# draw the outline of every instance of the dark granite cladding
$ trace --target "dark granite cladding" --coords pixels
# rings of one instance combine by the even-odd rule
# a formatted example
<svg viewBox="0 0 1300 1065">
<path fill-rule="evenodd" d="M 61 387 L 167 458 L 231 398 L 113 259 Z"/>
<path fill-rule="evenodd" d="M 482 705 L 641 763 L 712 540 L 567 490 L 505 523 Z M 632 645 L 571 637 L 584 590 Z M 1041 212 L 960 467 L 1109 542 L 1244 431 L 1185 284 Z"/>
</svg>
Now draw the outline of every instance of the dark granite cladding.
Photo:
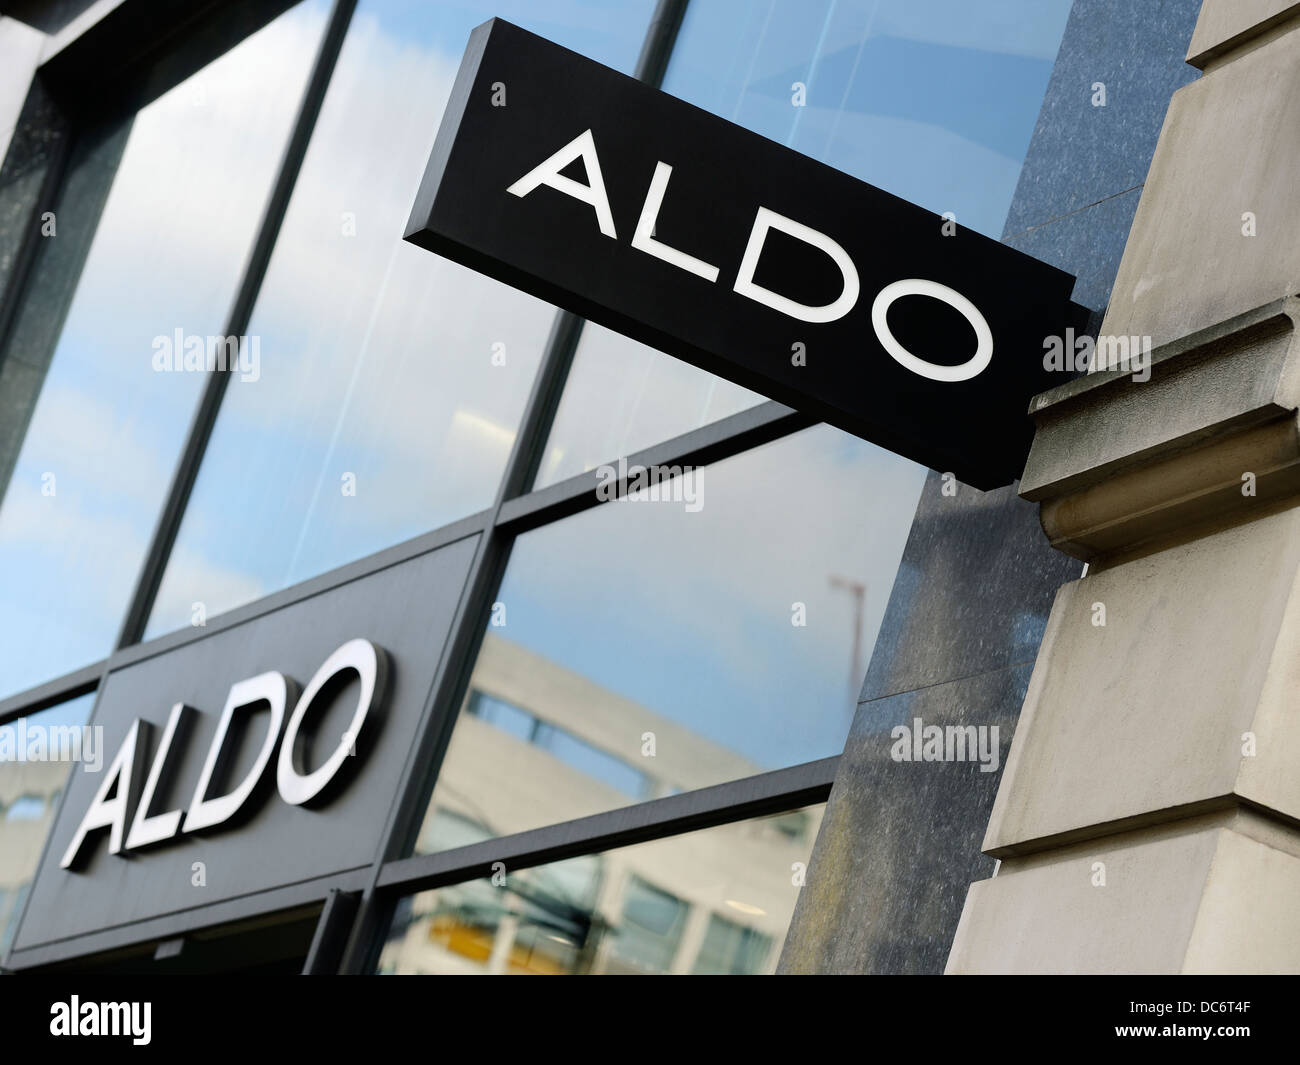
<svg viewBox="0 0 1300 1065">
<path fill-rule="evenodd" d="M 0 170 L 0 499 L 4 493 L 44 377 L 44 368 L 18 357 L 5 357 L 15 346 L 4 343 L 20 294 L 17 290 L 21 263 L 31 260 L 45 194 L 62 145 L 70 134 L 67 120 L 38 80 L 34 80 L 24 102 Z"/>
<path fill-rule="evenodd" d="M 1015 485 L 985 493 L 958 483 L 955 496 L 943 496 L 943 476 L 933 471 L 927 477 L 861 695 L 863 702 L 1034 660 L 1057 587 L 1079 576 L 1081 563 L 1050 548 L 1038 522 L 1037 506 L 1018 499 Z"/>
<path fill-rule="evenodd" d="M 926 482 L 866 677 L 855 720 L 783 952 L 782 972 L 942 972 L 970 882 L 990 876 L 994 863 L 979 852 L 1000 773 L 981 773 L 973 763 L 893 763 L 888 728 L 919 716 L 928 724 L 998 724 L 1005 758 L 1055 592 L 1081 572 L 1079 562 L 1051 550 L 1039 527 L 1037 508 L 1018 499 L 1014 485 L 988 494 L 960 485 L 955 496 L 942 496 L 942 477 L 932 472 Z M 1090 329 L 1099 327 L 1171 94 L 1198 75 L 1183 62 L 1201 0 L 1075 0 L 1005 230 L 1004 241 L 1078 276 L 1074 299 L 1092 310 Z M 1097 80 L 1106 83 L 1107 107 L 1092 108 L 1092 86 Z"/>
<path fill-rule="evenodd" d="M 942 973 L 970 882 L 991 876 L 995 863 L 979 851 L 1032 667 L 1025 664 L 862 704 L 850 734 L 779 969 L 786 973 Z M 989 747 L 997 726 L 997 771 L 983 772 L 978 761 L 893 761 L 891 728 L 903 724 L 912 729 L 917 718 L 926 726 L 986 726 Z"/>
<path fill-rule="evenodd" d="M 54 210 L 57 228 L 55 238 L 40 238 L 27 277 L 12 279 L 23 290 L 14 292 L 18 307 L 0 347 L 0 455 L 0 500 L 3 499 L 100 217 L 130 131 L 131 120 L 125 120 L 80 139 L 72 151 Z M 33 225 L 39 225 L 39 213 L 43 205 L 36 204 Z M 6 193 L 0 187 L 0 200 Z"/>
<path fill-rule="evenodd" d="M 1076 277 L 1073 300 L 1091 310 L 1087 331 L 1095 336 L 1099 331 L 1126 241 L 1141 194 L 1140 187 L 1111 197 L 1084 210 L 1060 217 L 1011 237 L 1004 237 L 1004 242 L 1039 259 L 1074 273 Z"/>
<path fill-rule="evenodd" d="M 1143 184 L 1172 93 L 1199 75 L 1183 62 L 1202 0 L 1075 0 L 1004 229 L 1005 239 Z M 1105 84 L 1106 105 L 1093 106 L 1093 84 Z"/>
<path fill-rule="evenodd" d="M 20 114 L 0 170 L 0 294 L 4 294 L 21 251 L 39 222 L 38 206 L 41 193 L 60 147 L 68 135 L 68 123 L 38 80 L 33 82 Z"/>
</svg>

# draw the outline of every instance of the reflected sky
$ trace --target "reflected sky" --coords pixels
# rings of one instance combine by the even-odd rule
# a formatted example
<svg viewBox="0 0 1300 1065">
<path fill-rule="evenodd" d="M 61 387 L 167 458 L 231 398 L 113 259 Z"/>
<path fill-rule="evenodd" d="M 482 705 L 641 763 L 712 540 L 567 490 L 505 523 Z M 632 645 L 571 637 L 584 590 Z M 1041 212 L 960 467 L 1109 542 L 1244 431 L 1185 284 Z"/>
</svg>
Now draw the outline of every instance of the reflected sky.
<svg viewBox="0 0 1300 1065">
<path fill-rule="evenodd" d="M 695 472 L 697 511 L 687 511 L 685 502 L 630 500 L 608 503 L 523 535 L 516 541 L 470 687 L 474 695 L 509 702 L 513 714 L 463 713 L 452 736 L 427 817 L 442 809 L 471 818 L 491 835 L 507 834 L 836 754 L 842 750 L 863 675 L 884 614 L 926 471 L 919 466 L 827 426 L 817 426 Z M 537 722 L 562 731 L 646 779 L 641 795 L 620 785 L 590 757 L 537 742 Z M 863 585 L 861 644 L 853 648 L 858 603 L 844 582 Z M 436 825 L 427 820 L 416 850 L 438 849 Z M 645 748 L 647 730 L 655 736 L 653 752 Z"/>
<path fill-rule="evenodd" d="M 687 514 L 681 504 L 644 502 L 612 503 L 519 538 L 498 598 L 509 611 L 502 635 L 739 753 L 763 768 L 791 765 L 840 752 L 850 719 L 849 675 L 861 677 L 876 637 L 925 474 L 924 468 L 823 425 L 703 470 L 704 507 Z M 863 647 L 856 665 L 850 662 L 855 607 L 851 597 L 829 585 L 832 574 L 867 584 Z M 791 625 L 791 604 L 807 604 L 807 627 Z"/>
<path fill-rule="evenodd" d="M 935 212 L 955 212 L 959 223 L 995 238 L 1000 237 L 1071 6 L 1067 0 L 691 0 L 665 82 L 665 90 Z M 806 106 L 792 105 L 794 83 L 806 85 Z"/>
<path fill-rule="evenodd" d="M 202 373 L 154 373 L 153 339 L 180 329 L 199 336 L 220 334 L 328 9 L 324 0 L 314 0 L 291 11 L 141 111 L 136 117 L 0 511 L 0 694 L 9 693 L 88 663 L 110 652 L 203 382 Z"/>
<path fill-rule="evenodd" d="M 630 71 L 641 46 L 652 2 L 429 3 L 379 0 L 358 7 L 248 332 L 258 340 L 260 378 L 232 380 L 149 626 L 149 636 L 190 624 L 197 602 L 209 616 L 490 505 L 553 313 L 550 307 L 399 240 L 468 33 L 496 14 L 611 65 Z M 199 374 L 156 374 L 150 366 L 152 338 L 178 328 L 200 336 L 219 332 L 291 119 L 325 12 L 325 0 L 310 0 L 141 112 L 134 127 L 0 516 L 0 692 L 15 691 L 108 652 L 203 381 Z M 813 3 L 692 0 L 668 74 L 666 89 L 935 210 L 955 209 L 961 222 L 995 232 L 1006 210 L 1069 7 L 1065 0 L 867 0 Z M 560 413 L 542 478 L 558 477 L 741 409 L 758 397 L 669 358 L 589 326 Z M 808 107 L 791 108 L 787 79 L 808 83 Z M 42 495 L 45 473 L 56 475 L 56 495 Z"/>
<path fill-rule="evenodd" d="M 551 306 L 400 240 L 470 29 L 497 14 L 626 71 L 634 65 L 649 17 L 651 0 L 635 3 L 522 3 L 434 4 L 382 1 L 358 6 L 248 330 L 261 343 L 262 379 L 231 383 L 150 622 L 148 636 L 190 624 L 196 602 L 212 615 L 492 505 L 555 310 Z"/>
<path fill-rule="evenodd" d="M 591 469 L 618 456 L 624 456 L 764 402 L 765 397 L 594 323 L 585 323 L 535 483 L 541 488 Z"/>
</svg>

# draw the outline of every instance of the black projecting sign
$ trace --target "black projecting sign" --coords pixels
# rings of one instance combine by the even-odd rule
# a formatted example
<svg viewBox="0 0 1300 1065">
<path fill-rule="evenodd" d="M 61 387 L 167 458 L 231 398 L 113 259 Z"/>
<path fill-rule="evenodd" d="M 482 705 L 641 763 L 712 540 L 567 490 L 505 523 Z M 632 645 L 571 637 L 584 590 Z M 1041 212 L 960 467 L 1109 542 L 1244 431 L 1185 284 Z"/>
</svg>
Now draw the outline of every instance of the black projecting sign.
<svg viewBox="0 0 1300 1065">
<path fill-rule="evenodd" d="M 985 489 L 1019 477 L 1031 437 L 1028 398 L 1054 383 L 1043 366 L 1044 338 L 1065 332 L 1072 276 L 892 195 L 496 18 L 474 30 L 410 218 L 406 239 L 904 455 Z"/>
</svg>

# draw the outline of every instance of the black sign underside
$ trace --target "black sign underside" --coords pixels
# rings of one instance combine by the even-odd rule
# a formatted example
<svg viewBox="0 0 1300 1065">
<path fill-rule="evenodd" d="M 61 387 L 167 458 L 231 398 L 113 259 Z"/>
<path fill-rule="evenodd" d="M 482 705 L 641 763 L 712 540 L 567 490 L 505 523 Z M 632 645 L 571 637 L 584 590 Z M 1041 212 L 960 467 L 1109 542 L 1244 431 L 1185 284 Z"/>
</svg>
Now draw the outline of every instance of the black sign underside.
<svg viewBox="0 0 1300 1065">
<path fill-rule="evenodd" d="M 991 489 L 1019 478 L 1033 433 L 1026 413 L 1030 397 L 1056 383 L 1043 365 L 1044 339 L 1063 334 L 1070 319 L 1072 276 L 944 218 L 496 18 L 472 33 L 411 217 L 405 239 L 573 312 L 977 487 Z M 992 355 L 984 369 L 966 380 L 936 380 L 911 368 L 885 348 L 872 312 L 879 293 L 895 283 L 918 280 L 944 286 L 972 303 L 991 335 Z M 978 348 L 971 317 L 930 294 L 908 294 L 888 302 L 883 322 L 898 347 L 937 368 L 969 363 Z M 795 234 L 771 227 L 752 272 L 752 284 L 809 308 L 835 303 L 846 289 L 845 275 L 831 253 L 806 239 L 808 227 L 844 250 L 856 271 L 860 291 L 850 310 L 831 321 L 807 321 L 735 290 L 761 208 L 794 223 Z M 584 190 L 603 184 L 610 211 L 604 219 L 592 203 L 542 182 L 520 196 L 509 188 L 588 131 L 602 181 L 579 154 L 558 173 Z M 694 260 L 694 271 L 632 245 L 662 162 L 653 240 Z M 716 281 L 701 275 L 699 266 L 717 268 Z"/>
</svg>

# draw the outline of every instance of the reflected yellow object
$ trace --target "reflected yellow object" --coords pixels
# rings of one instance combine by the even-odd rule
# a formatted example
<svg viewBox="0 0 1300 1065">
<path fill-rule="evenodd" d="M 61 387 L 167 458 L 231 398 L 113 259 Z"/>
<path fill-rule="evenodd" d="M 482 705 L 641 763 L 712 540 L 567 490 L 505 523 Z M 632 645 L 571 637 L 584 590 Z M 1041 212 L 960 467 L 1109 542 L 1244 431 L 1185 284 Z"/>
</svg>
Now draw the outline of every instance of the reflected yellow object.
<svg viewBox="0 0 1300 1065">
<path fill-rule="evenodd" d="M 429 939 L 447 950 L 479 963 L 486 964 L 491 956 L 495 930 L 462 922 L 449 913 L 434 917 L 429 926 Z M 507 963 L 508 970 L 515 974 L 565 975 L 571 971 L 563 964 L 526 946 L 515 943 L 511 945 Z"/>
</svg>

